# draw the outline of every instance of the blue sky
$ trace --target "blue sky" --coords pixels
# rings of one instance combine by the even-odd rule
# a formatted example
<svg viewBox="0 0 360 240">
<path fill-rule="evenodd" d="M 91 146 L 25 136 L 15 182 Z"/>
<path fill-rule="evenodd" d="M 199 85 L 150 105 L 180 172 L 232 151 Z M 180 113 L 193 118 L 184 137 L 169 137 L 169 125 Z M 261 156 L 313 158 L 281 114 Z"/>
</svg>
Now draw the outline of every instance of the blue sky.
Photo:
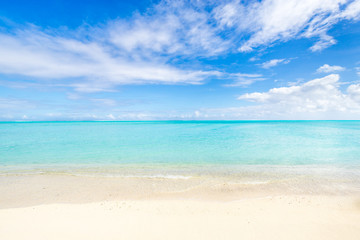
<svg viewBox="0 0 360 240">
<path fill-rule="evenodd" d="M 101 1 L 35 0 L 31 1 L 1 0 L 0 5 L 0 121 L 21 120 L 145 120 L 180 119 L 360 119 L 360 0 L 304 0 L 224 1 Z"/>
</svg>

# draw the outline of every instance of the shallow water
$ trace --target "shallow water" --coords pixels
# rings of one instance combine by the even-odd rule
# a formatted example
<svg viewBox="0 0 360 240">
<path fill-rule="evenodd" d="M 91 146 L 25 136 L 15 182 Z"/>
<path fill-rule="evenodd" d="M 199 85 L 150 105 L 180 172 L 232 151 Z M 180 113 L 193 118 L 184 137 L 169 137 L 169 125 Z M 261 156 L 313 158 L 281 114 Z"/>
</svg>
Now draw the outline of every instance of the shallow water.
<svg viewBox="0 0 360 240">
<path fill-rule="evenodd" d="M 209 164 L 228 165 L 325 165 L 360 165 L 360 121 L 209 121 L 156 121 L 152 122 L 6 122 L 0 123 L 0 165 L 67 165 L 71 164 L 94 165 L 144 164 L 153 165 L 205 165 Z"/>
<path fill-rule="evenodd" d="M 360 121 L 244 121 L 188 122 L 170 121 L 166 122 L 40 122 L 0 123 L 0 202 L 2 206 L 17 206 L 58 202 L 74 202 L 78 200 L 95 201 L 144 198 L 164 196 L 186 198 L 238 200 L 249 197 L 264 197 L 272 195 L 301 194 L 360 195 Z"/>
</svg>

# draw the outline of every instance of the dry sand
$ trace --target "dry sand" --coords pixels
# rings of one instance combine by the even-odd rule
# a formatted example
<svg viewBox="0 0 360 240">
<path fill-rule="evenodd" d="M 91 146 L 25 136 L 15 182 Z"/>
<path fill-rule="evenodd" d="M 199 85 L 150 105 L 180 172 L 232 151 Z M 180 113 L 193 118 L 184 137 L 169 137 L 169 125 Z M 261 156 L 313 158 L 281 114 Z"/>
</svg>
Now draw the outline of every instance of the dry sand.
<svg viewBox="0 0 360 240">
<path fill-rule="evenodd" d="M 32 176 L 0 176 L 0 239 L 8 240 L 23 239 L 49 240 L 62 239 L 70 240 L 89 239 L 325 239 L 358 240 L 360 235 L 360 199 L 357 193 L 339 194 L 320 192 L 314 194 L 277 184 L 237 184 L 210 179 L 197 178 L 188 180 L 172 179 L 156 179 L 79 177 L 60 175 L 36 175 Z"/>
</svg>

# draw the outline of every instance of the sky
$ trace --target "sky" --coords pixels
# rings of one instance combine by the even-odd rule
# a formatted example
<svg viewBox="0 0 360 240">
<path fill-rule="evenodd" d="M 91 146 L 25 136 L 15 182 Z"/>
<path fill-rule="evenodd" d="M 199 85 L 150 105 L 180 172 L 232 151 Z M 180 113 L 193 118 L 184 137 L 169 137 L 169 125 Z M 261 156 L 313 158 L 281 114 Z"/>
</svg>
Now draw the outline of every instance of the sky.
<svg viewBox="0 0 360 240">
<path fill-rule="evenodd" d="M 89 0 L 85 1 L 55 0 L 0 0 L 0 121 L 102 120 L 255 120 L 360 119 L 360 0 L 276 0 L 252 1 L 228 0 L 221 1 L 205 0 L 141 1 Z"/>
</svg>

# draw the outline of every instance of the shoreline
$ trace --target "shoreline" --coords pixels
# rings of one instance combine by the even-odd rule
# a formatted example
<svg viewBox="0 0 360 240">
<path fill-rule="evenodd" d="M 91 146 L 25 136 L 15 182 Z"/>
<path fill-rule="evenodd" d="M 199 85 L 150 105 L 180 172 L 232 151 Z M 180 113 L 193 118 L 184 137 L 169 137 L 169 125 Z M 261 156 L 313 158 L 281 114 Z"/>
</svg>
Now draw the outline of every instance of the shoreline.
<svg viewBox="0 0 360 240">
<path fill-rule="evenodd" d="M 230 171 L 204 171 L 200 174 L 197 169 L 172 169 L 175 171 L 159 172 L 152 169 L 146 171 L 133 169 L 125 171 L 113 170 L 111 174 L 103 169 L 96 171 L 92 169 L 79 169 L 66 172 L 53 169 L 53 172 L 43 171 L 16 172 L 0 175 L 0 209 L 15 207 L 23 207 L 57 203 L 86 203 L 106 201 L 166 199 L 182 199 L 197 200 L 234 201 L 246 198 L 252 198 L 283 195 L 288 196 L 344 196 L 355 197 L 360 196 L 360 179 L 357 174 L 353 175 L 336 168 L 326 171 L 322 169 L 316 169 L 312 171 L 306 168 L 308 172 L 294 168 L 292 172 L 287 168 L 282 169 L 276 168 L 266 170 L 253 168 L 240 171 L 236 170 Z M 353 173 L 358 173 L 356 168 Z"/>
</svg>

